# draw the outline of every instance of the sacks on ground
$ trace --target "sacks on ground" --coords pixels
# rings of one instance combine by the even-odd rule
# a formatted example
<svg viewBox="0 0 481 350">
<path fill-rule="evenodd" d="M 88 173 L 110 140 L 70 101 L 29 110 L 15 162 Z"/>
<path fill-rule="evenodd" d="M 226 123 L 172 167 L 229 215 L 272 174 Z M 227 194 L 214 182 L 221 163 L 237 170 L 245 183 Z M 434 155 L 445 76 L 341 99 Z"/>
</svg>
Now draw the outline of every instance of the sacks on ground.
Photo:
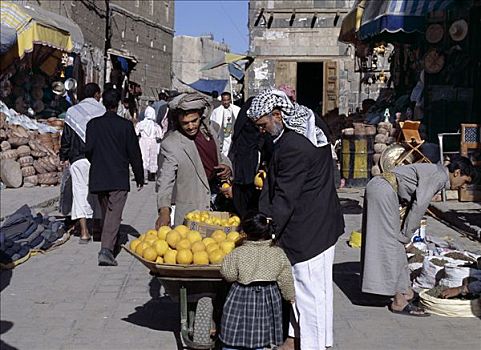
<svg viewBox="0 0 481 350">
<path fill-rule="evenodd" d="M 431 257 L 425 257 L 423 263 L 421 272 L 419 276 L 414 280 L 413 286 L 417 288 L 427 289 L 431 289 L 435 286 L 437 281 L 444 277 L 444 266 L 441 262 L 445 261 L 445 263 L 449 262 L 448 258 L 444 258 L 437 256 L 433 256 Z"/>
<path fill-rule="evenodd" d="M 481 270 L 476 269 L 470 267 L 460 266 L 456 263 L 447 263 L 444 268 L 444 277 L 439 281 L 439 285 L 445 286 L 450 288 L 457 287 L 461 286 L 463 282 L 464 278 L 471 277 L 476 279 L 481 280 Z"/>
</svg>

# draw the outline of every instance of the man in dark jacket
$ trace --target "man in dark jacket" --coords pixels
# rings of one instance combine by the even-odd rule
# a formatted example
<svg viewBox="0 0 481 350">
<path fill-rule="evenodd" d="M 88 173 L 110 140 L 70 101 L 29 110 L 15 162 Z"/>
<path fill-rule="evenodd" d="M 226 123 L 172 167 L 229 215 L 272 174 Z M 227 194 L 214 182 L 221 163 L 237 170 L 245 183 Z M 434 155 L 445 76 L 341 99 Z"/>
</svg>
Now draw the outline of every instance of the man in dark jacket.
<svg viewBox="0 0 481 350">
<path fill-rule="evenodd" d="M 271 134 L 274 139 L 274 149 L 267 175 L 267 180 L 262 191 L 259 206 L 260 211 L 272 217 L 276 228 L 276 239 L 284 250 L 292 264 L 296 295 L 296 301 L 289 331 L 289 338 L 283 346 L 284 350 L 294 348 L 294 338 L 300 337 L 301 349 L 306 350 L 319 350 L 333 345 L 333 315 L 332 268 L 334 257 L 334 246 L 338 238 L 344 232 L 344 224 L 339 200 L 335 188 L 330 145 L 324 132 L 316 126 L 314 113 L 308 108 L 291 102 L 284 92 L 277 90 L 267 90 L 255 97 L 247 114 L 262 131 Z"/>
<path fill-rule="evenodd" d="M 100 87 L 95 83 L 88 83 L 84 89 L 84 94 L 85 98 L 78 104 L 69 108 L 67 111 L 61 141 L 60 158 L 65 164 L 70 163 L 70 172 L 72 180 L 72 191 L 73 199 L 71 213 L 72 220 L 79 219 L 80 227 L 80 243 L 88 243 L 91 239 L 87 226 L 87 219 L 92 218 L 93 212 L 91 204 L 93 198 L 89 198 L 88 178 L 89 176 L 90 163 L 85 156 L 85 136 L 87 123 L 92 119 L 103 115 L 106 111 L 104 106 L 99 102 L 100 98 Z"/>
<path fill-rule="evenodd" d="M 116 114 L 121 95 L 115 90 L 108 90 L 103 93 L 102 97 L 103 103 L 107 111 L 104 115 L 91 121 L 87 124 L 86 141 L 86 155 L 91 164 L 89 180 L 90 192 L 98 194 L 99 200 L 102 210 L 103 223 L 101 243 L 101 248 L 98 258 L 99 266 L 117 266 L 113 253 L 114 248 L 117 242 L 122 213 L 130 189 L 129 176 L 129 163 L 132 167 L 137 185 L 139 190 L 143 187 L 144 181 L 142 158 L 138 140 L 132 123 Z"/>
</svg>

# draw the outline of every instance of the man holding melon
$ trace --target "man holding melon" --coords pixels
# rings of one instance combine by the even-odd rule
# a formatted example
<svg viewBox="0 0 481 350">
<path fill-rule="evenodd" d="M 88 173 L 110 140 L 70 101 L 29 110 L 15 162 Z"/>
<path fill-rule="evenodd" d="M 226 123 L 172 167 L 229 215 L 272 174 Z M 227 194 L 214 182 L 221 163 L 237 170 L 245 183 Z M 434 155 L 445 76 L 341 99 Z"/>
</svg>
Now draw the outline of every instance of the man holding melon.
<svg viewBox="0 0 481 350">
<path fill-rule="evenodd" d="M 161 145 L 160 173 L 157 180 L 157 197 L 158 217 L 156 221 L 156 228 L 171 225 L 171 213 L 173 204 L 175 205 L 174 224 L 178 225 L 182 224 L 186 214 L 195 210 L 211 210 L 211 195 L 213 191 L 218 191 L 218 180 L 228 180 L 231 175 L 231 162 L 220 153 L 215 133 L 204 121 L 204 116 L 209 114 L 206 110 L 210 102 L 203 96 L 197 93 L 185 93 L 176 97 L 168 104 L 173 114 L 175 129 L 167 134 Z"/>
<path fill-rule="evenodd" d="M 334 246 L 338 238 L 344 231 L 344 222 L 334 183 L 331 149 L 325 133 L 316 123 L 314 113 L 306 107 L 293 103 L 282 90 L 266 90 L 255 97 L 247 113 L 261 131 L 269 133 L 274 138 L 274 150 L 262 191 L 259 206 L 259 210 L 273 219 L 276 224 L 275 239 L 285 252 L 292 265 L 296 297 L 289 329 L 289 337 L 280 349 L 294 349 L 296 337 L 303 350 L 320 350 L 333 345 L 333 309 L 332 268 L 334 257 Z"/>
</svg>

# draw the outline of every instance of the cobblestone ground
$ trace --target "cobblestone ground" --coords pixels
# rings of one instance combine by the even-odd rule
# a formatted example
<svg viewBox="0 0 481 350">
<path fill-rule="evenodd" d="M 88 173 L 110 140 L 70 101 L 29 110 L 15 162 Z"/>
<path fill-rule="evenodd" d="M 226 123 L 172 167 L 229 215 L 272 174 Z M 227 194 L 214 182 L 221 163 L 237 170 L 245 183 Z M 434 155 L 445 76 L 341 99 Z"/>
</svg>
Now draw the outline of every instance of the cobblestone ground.
<svg viewBox="0 0 481 350">
<path fill-rule="evenodd" d="M 140 349 L 173 350 L 178 349 L 179 307 L 163 294 L 157 281 L 151 278 L 147 269 L 131 256 L 124 252 L 118 257 L 119 267 L 97 267 L 98 242 L 79 246 L 77 237 L 72 237 L 66 244 L 47 254 L 33 257 L 13 270 L 1 272 L 1 349 Z M 349 350 L 382 349 L 480 349 L 481 339 L 481 321 L 477 319 L 446 318 L 435 316 L 427 318 L 416 318 L 392 314 L 386 308 L 361 306 L 362 302 L 358 292 L 359 250 L 350 248 L 346 243 L 352 230 L 359 229 L 361 220 L 360 191 L 347 191 L 340 194 L 345 211 L 346 225 L 346 234 L 342 236 L 337 246 L 334 270 L 335 349 Z M 151 228 L 155 219 L 155 195 L 151 184 L 139 192 L 135 191 L 130 194 L 124 214 L 124 229 L 141 232 Z M 24 202 L 34 204 L 50 199 L 55 188 L 37 189 L 32 199 L 32 192 L 19 190 L 10 201 L 2 191 L 2 213 L 10 213 Z M 428 229 L 439 237 L 448 238 L 456 245 L 474 250 L 481 250 L 481 245 L 462 238 L 456 232 L 437 222 L 429 220 Z"/>
</svg>

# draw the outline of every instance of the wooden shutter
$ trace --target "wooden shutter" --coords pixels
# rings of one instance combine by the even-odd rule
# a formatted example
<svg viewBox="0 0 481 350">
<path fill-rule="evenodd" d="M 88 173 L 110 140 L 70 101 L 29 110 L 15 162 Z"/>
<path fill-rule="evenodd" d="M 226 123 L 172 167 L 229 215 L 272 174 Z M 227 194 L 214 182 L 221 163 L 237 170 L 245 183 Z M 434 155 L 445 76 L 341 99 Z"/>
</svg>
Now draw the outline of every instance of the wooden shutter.
<svg viewBox="0 0 481 350">
<path fill-rule="evenodd" d="M 291 61 L 276 61 L 275 78 L 275 86 L 278 87 L 283 84 L 286 84 L 290 86 L 295 89 L 297 89 L 296 85 L 297 81 L 297 62 Z"/>
<path fill-rule="evenodd" d="M 336 61 L 324 61 L 324 74 L 323 109 L 323 115 L 330 111 L 338 107 L 339 90 L 338 83 L 338 65 Z"/>
</svg>

